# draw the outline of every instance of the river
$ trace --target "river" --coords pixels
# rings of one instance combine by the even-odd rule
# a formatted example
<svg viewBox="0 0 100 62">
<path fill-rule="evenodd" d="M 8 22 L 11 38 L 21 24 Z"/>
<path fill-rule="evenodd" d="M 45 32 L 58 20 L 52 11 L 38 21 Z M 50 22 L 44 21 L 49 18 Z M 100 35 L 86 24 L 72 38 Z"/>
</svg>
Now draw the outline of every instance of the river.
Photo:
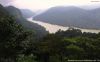
<svg viewBox="0 0 100 62">
<path fill-rule="evenodd" d="M 58 25 L 56 25 L 52 24 L 39 21 L 32 20 L 32 18 L 28 18 L 27 20 L 33 23 L 36 23 L 46 28 L 46 30 L 50 32 L 50 33 L 54 33 L 58 31 L 60 29 L 64 31 L 68 29 L 70 27 L 65 27 Z M 87 32 L 96 33 L 100 32 L 100 30 L 92 29 L 85 29 L 77 28 L 79 29 L 83 32 Z"/>
</svg>

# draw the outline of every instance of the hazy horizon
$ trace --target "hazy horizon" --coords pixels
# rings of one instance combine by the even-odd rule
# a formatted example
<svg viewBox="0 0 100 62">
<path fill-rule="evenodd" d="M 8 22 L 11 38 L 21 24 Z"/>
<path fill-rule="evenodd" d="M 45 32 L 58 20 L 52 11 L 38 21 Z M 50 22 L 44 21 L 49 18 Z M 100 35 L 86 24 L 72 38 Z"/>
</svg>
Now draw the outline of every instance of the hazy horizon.
<svg viewBox="0 0 100 62">
<path fill-rule="evenodd" d="M 29 9 L 35 11 L 44 10 L 52 7 L 59 6 L 74 6 L 86 8 L 91 9 L 91 8 L 95 8 L 99 7 L 100 3 L 100 0 L 0 0 L 0 3 L 4 5 L 5 6 L 10 5 L 14 6 L 18 8 L 25 9 Z"/>
</svg>

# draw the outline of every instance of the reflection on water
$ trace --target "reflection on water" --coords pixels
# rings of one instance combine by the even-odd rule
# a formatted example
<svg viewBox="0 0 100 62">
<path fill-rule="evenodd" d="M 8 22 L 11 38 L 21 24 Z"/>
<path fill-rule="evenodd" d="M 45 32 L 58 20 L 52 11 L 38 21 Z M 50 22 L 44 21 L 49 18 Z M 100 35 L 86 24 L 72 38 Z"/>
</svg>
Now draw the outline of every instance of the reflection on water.
<svg viewBox="0 0 100 62">
<path fill-rule="evenodd" d="M 68 29 L 70 27 L 65 27 L 57 25 L 52 24 L 39 21 L 32 20 L 32 18 L 28 18 L 28 21 L 39 24 L 40 25 L 46 28 L 46 30 L 50 32 L 50 33 L 54 33 L 58 31 L 59 29 L 64 30 L 64 31 Z M 89 32 L 96 33 L 100 32 L 100 30 L 87 29 L 81 29 L 83 33 L 84 32 Z M 79 27 L 79 29 L 80 29 L 80 28 Z"/>
</svg>

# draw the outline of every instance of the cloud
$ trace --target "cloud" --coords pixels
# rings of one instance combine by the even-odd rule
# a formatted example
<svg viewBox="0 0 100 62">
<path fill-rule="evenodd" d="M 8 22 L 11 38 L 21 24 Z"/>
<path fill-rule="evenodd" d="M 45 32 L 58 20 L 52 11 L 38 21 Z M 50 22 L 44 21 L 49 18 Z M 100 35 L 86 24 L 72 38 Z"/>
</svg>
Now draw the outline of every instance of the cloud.
<svg viewBox="0 0 100 62">
<path fill-rule="evenodd" d="M 11 3 L 9 4 L 12 5 L 18 8 L 26 8 L 34 10 L 43 10 L 51 7 L 58 6 L 70 6 L 68 5 L 73 6 L 80 6 L 89 5 L 100 4 L 99 2 L 91 2 L 91 0 L 15 0 Z M 99 1 L 100 1 L 100 0 L 97 0 Z"/>
<path fill-rule="evenodd" d="M 11 2 L 15 0 L 0 0 L 0 4 L 5 5 L 9 4 Z"/>
</svg>

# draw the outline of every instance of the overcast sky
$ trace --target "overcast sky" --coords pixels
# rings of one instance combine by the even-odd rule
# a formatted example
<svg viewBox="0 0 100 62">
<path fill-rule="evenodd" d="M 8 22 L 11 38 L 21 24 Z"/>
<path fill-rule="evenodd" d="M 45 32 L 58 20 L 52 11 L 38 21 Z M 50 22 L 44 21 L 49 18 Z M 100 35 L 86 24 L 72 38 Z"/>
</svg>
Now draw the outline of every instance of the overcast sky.
<svg viewBox="0 0 100 62">
<path fill-rule="evenodd" d="M 57 6 L 66 6 L 71 5 L 72 7 L 72 5 L 76 6 L 80 6 L 93 5 L 100 4 L 100 0 L 0 0 L 0 4 L 1 3 L 4 5 L 13 5 L 19 8 L 26 8 L 34 10 L 40 10 L 52 7 Z"/>
</svg>

